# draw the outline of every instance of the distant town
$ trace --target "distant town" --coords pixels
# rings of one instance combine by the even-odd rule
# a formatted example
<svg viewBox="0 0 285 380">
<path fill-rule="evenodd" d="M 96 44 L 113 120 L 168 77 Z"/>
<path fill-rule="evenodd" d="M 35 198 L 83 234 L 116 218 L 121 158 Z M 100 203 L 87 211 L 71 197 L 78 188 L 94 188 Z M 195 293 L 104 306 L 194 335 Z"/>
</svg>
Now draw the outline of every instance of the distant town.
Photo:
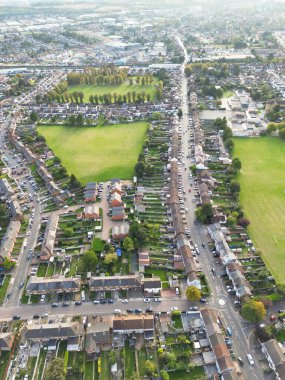
<svg viewBox="0 0 285 380">
<path fill-rule="evenodd" d="M 135 1 L 99 0 L 94 3 L 85 1 L 8 3 L 0 6 L 0 380 L 280 380 L 285 379 L 285 200 L 284 195 L 285 133 L 285 10 L 282 1 L 254 1 L 225 2 L 217 0 Z"/>
</svg>

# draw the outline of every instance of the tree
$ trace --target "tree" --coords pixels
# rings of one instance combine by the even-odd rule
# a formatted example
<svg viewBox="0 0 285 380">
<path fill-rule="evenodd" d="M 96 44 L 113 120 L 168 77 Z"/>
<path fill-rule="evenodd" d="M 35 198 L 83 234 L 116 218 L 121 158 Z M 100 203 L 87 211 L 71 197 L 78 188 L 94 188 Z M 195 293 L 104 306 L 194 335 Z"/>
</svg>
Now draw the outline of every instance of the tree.
<svg viewBox="0 0 285 380">
<path fill-rule="evenodd" d="M 274 123 L 269 123 L 266 130 L 267 133 L 270 134 L 274 132 L 276 132 L 277 128 L 276 124 Z"/>
<path fill-rule="evenodd" d="M 104 246 L 104 251 L 107 253 L 114 253 L 115 251 L 114 247 L 109 243 L 106 243 Z"/>
<path fill-rule="evenodd" d="M 76 175 L 71 174 L 70 179 L 70 188 L 72 189 L 76 189 L 81 187 L 81 184 L 80 183 L 75 176 Z"/>
<path fill-rule="evenodd" d="M 69 227 L 67 228 L 65 228 L 62 232 L 63 236 L 66 237 L 72 237 L 74 233 L 73 228 Z"/>
<path fill-rule="evenodd" d="M 109 265 L 115 263 L 117 261 L 118 257 L 116 253 L 107 253 L 104 259 L 104 263 L 107 265 Z"/>
<path fill-rule="evenodd" d="M 149 360 L 146 360 L 144 364 L 145 369 L 147 373 L 147 374 L 152 375 L 156 372 L 156 367 L 155 363 Z"/>
<path fill-rule="evenodd" d="M 213 213 L 212 204 L 208 202 L 206 203 L 205 203 L 200 207 L 197 208 L 196 211 L 195 210 L 197 220 L 201 222 L 202 223 L 210 223 L 212 219 L 213 215 Z"/>
<path fill-rule="evenodd" d="M 147 234 L 144 228 L 137 222 L 133 222 L 130 227 L 130 235 L 134 242 L 135 247 L 138 248 L 142 246 L 146 243 L 147 239 Z"/>
<path fill-rule="evenodd" d="M 169 376 L 166 370 L 165 371 L 164 369 L 160 371 L 160 375 L 162 380 L 169 380 Z"/>
<path fill-rule="evenodd" d="M 232 193 L 236 193 L 240 192 L 240 183 L 237 181 L 231 180 L 230 183 L 230 190 Z"/>
<path fill-rule="evenodd" d="M 243 227 L 244 228 L 246 228 L 250 223 L 250 221 L 249 220 L 245 218 L 242 218 L 238 220 L 237 224 Z"/>
<path fill-rule="evenodd" d="M 64 360 L 61 358 L 56 358 L 52 360 L 46 371 L 44 378 L 46 380 L 65 380 Z"/>
<path fill-rule="evenodd" d="M 3 268 L 8 271 L 14 267 L 16 263 L 15 261 L 11 261 L 8 257 L 5 257 L 4 260 L 3 264 Z"/>
<path fill-rule="evenodd" d="M 137 176 L 137 177 L 141 178 L 143 176 L 145 169 L 145 163 L 142 161 L 138 161 L 136 165 L 135 166 L 135 172 Z"/>
<path fill-rule="evenodd" d="M 95 252 L 91 250 L 87 250 L 80 258 L 80 263 L 82 270 L 86 272 L 88 271 L 95 272 L 97 267 L 98 262 L 98 258 Z"/>
<path fill-rule="evenodd" d="M 133 241 L 130 237 L 126 237 L 123 242 L 123 246 L 124 250 L 128 253 L 132 252 L 134 249 L 134 245 Z"/>
<path fill-rule="evenodd" d="M 283 128 L 279 130 L 279 135 L 281 139 L 285 139 L 285 128 Z"/>
<path fill-rule="evenodd" d="M 30 115 L 30 119 L 34 124 L 38 119 L 38 114 L 34 111 L 32 111 Z"/>
<path fill-rule="evenodd" d="M 227 217 L 227 225 L 233 228 L 234 226 L 235 228 L 236 222 L 236 218 L 233 216 L 231 215 Z"/>
<path fill-rule="evenodd" d="M 197 287 L 193 286 L 188 286 L 186 290 L 186 296 L 188 300 L 193 301 L 197 301 L 201 299 L 201 292 Z"/>
<path fill-rule="evenodd" d="M 261 322 L 264 318 L 266 314 L 266 310 L 264 305 L 261 301 L 257 301 L 250 299 L 242 306 L 241 313 L 242 317 L 246 320 L 253 323 L 257 324 Z"/>
<path fill-rule="evenodd" d="M 238 158 L 234 158 L 232 162 L 232 168 L 234 168 L 236 170 L 240 170 L 242 166 L 241 163 L 240 159 Z"/>
</svg>

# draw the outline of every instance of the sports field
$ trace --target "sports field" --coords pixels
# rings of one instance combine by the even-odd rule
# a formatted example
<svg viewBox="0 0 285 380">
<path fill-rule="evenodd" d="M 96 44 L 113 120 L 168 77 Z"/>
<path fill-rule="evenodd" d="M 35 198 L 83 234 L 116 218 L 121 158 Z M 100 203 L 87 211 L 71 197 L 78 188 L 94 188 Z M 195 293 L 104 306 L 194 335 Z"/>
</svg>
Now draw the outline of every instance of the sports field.
<svg viewBox="0 0 285 380">
<path fill-rule="evenodd" d="M 263 137 L 256 139 L 252 138 L 244 139 L 235 139 L 235 143 L 234 156 L 240 158 L 242 163 L 242 168 L 239 178 L 241 186 L 241 203 L 247 216 L 251 223 L 249 227 L 249 233 L 257 249 L 261 250 L 263 254 L 263 258 L 269 268 L 277 283 L 285 284 L 285 174 L 285 142 L 278 138 L 270 137 Z"/>
<path fill-rule="evenodd" d="M 121 85 L 99 85 L 101 86 L 93 85 L 79 85 L 69 86 L 67 92 L 72 94 L 74 92 L 83 92 L 84 96 L 84 101 L 88 103 L 90 95 L 98 95 L 98 96 L 111 93 L 112 94 L 116 93 L 118 97 L 120 95 L 125 95 L 129 92 L 131 93 L 135 91 L 138 94 L 144 91 L 146 95 L 150 93 L 150 99 L 152 102 L 155 98 L 156 88 L 156 84 L 158 83 L 158 79 L 154 77 L 153 79 L 153 83 L 149 85 L 137 85 L 135 82 L 135 76 L 133 85 L 129 85 L 129 80 L 124 81 Z"/>
<path fill-rule="evenodd" d="M 38 132 L 45 137 L 48 145 L 58 157 L 62 160 L 62 164 L 67 168 L 68 173 L 75 175 L 82 184 L 86 184 L 89 181 L 105 181 L 115 177 L 123 179 L 131 179 L 134 174 L 134 167 L 137 161 L 143 145 L 144 137 L 148 127 L 148 123 L 142 122 L 137 123 L 120 124 L 109 126 L 87 127 L 75 127 L 52 125 L 38 126 Z"/>
</svg>

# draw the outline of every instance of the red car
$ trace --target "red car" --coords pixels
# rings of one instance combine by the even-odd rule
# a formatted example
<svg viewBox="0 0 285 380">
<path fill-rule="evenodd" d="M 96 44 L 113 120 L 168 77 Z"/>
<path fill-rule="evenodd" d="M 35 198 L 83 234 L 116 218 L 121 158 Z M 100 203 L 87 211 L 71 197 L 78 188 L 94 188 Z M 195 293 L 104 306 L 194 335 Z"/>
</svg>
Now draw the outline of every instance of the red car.
<svg viewBox="0 0 285 380">
<path fill-rule="evenodd" d="M 276 319 L 276 315 L 271 315 L 270 318 L 271 321 L 275 321 Z"/>
</svg>

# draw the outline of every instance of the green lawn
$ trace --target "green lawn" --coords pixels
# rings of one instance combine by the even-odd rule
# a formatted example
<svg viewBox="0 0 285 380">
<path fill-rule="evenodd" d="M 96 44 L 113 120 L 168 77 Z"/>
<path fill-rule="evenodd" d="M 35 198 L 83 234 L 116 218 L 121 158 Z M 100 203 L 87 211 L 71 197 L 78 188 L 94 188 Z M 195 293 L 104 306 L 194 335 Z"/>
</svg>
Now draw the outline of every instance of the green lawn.
<svg viewBox="0 0 285 380">
<path fill-rule="evenodd" d="M 87 127 L 73 127 L 53 125 L 39 127 L 38 132 L 46 138 L 47 143 L 57 156 L 62 160 L 62 164 L 67 168 L 68 172 L 73 174 L 84 184 L 89 181 L 99 180 L 104 181 L 108 180 L 114 177 L 118 177 L 122 179 L 131 179 L 134 173 L 134 167 L 137 162 L 139 154 L 142 148 L 146 131 L 148 127 L 148 123 L 142 122 L 137 123 L 120 124 L 109 126 Z"/>
<path fill-rule="evenodd" d="M 68 93 L 79 92 L 83 92 L 84 96 L 84 102 L 89 102 L 90 95 L 98 95 L 98 96 L 111 93 L 112 94 L 116 93 L 118 95 L 127 95 L 128 92 L 132 93 L 134 90 L 137 94 L 144 91 L 146 95 L 147 94 L 151 94 L 151 101 L 155 100 L 156 84 L 158 83 L 158 79 L 154 78 L 152 85 L 146 85 L 144 86 L 135 84 L 135 80 L 132 86 L 130 85 L 128 80 L 119 85 L 102 85 L 98 86 L 94 85 L 79 85 L 69 86 L 67 91 Z"/>
<path fill-rule="evenodd" d="M 285 142 L 277 138 L 271 137 L 263 137 L 258 139 L 235 139 L 235 145 L 234 156 L 240 158 L 242 163 L 242 168 L 239 178 L 241 189 L 240 201 L 250 222 L 249 233 L 257 249 L 262 251 L 262 256 L 275 279 L 277 283 L 285 284 L 284 272 L 285 270 L 285 215 L 284 211 L 285 201 L 285 179 L 284 175 L 285 159 Z"/>
<path fill-rule="evenodd" d="M 135 351 L 134 347 L 129 347 L 128 341 L 127 343 L 126 341 L 125 348 L 125 362 L 124 366 L 125 370 L 125 375 L 126 379 L 130 379 L 133 373 L 136 372 L 135 352 Z"/>
<path fill-rule="evenodd" d="M 5 380 L 4 378 L 4 374 L 8 365 L 10 355 L 10 351 L 2 351 L 0 354 L 0 380 Z"/>
<path fill-rule="evenodd" d="M 187 372 L 184 370 L 180 370 L 173 372 L 169 372 L 169 376 L 170 380 L 202 380 L 206 379 L 206 378 L 203 367 L 202 366 L 198 366 Z"/>
<path fill-rule="evenodd" d="M 6 275 L 4 280 L 2 286 L 0 286 L 0 305 L 2 304 L 5 298 L 6 293 L 10 282 L 11 276 L 12 275 Z"/>
<path fill-rule="evenodd" d="M 100 380 L 110 380 L 111 378 L 111 368 L 109 360 L 109 352 L 106 351 L 101 353 L 101 367 Z"/>
</svg>

